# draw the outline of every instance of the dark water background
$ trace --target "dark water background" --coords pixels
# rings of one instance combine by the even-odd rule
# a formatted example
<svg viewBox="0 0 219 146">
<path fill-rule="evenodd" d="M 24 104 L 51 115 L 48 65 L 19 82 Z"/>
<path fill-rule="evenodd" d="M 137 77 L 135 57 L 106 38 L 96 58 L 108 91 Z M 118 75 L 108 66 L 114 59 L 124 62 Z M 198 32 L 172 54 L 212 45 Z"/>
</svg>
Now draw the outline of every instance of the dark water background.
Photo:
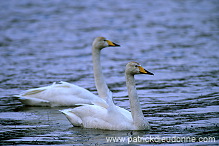
<svg viewBox="0 0 219 146">
<path fill-rule="evenodd" d="M 34 1 L 24 0 L 1 0 L 0 5 L 0 109 L 0 137 L 2 145 L 22 144 L 61 145 L 103 145 L 116 144 L 106 142 L 106 137 L 135 137 L 139 136 L 144 137 L 184 137 L 214 137 L 216 142 L 175 143 L 175 144 L 198 145 L 215 145 L 219 143 L 219 104 L 218 100 L 219 96 L 219 0 L 213 0 L 111 0 L 107 1 L 91 0 L 78 1 L 74 0 L 54 0 L 50 1 L 38 0 Z M 13 96 L 27 89 L 49 85 L 56 81 L 66 81 L 78 85 L 96 93 L 93 76 L 91 57 L 91 43 L 96 36 L 104 36 L 122 46 L 118 48 L 107 48 L 102 51 L 102 64 L 105 77 L 110 88 L 113 92 L 115 103 L 125 109 L 129 109 L 129 103 L 125 84 L 124 71 L 125 65 L 130 61 L 137 61 L 144 67 L 155 74 L 155 76 L 146 76 L 142 75 L 136 76 L 136 83 L 144 114 L 152 126 L 152 131 L 110 131 L 74 128 L 58 110 L 62 108 L 25 107 Z M 127 144 L 127 141 L 116 145 Z M 148 143 L 132 143 L 139 145 Z"/>
</svg>

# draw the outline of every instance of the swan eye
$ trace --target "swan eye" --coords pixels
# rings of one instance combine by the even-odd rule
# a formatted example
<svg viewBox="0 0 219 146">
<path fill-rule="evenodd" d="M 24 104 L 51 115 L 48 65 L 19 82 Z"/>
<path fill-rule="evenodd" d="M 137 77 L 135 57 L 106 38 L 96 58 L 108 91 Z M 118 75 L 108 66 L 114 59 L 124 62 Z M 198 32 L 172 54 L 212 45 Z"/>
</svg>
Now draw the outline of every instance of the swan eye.
<svg viewBox="0 0 219 146">
<path fill-rule="evenodd" d="M 140 65 L 135 65 L 135 67 L 138 67 Z"/>
</svg>

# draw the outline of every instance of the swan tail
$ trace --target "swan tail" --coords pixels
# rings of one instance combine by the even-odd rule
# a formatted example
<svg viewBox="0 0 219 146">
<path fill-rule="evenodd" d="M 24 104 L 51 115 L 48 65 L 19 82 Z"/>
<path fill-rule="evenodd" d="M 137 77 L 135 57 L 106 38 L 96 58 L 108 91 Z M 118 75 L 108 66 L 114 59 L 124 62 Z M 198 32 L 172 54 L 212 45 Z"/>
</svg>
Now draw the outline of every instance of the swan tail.
<svg viewBox="0 0 219 146">
<path fill-rule="evenodd" d="M 71 111 L 73 110 L 71 109 L 66 109 L 62 110 L 58 110 L 64 114 L 72 125 L 78 127 L 82 127 L 83 125 L 83 123 L 80 117 L 79 117 Z"/>
<path fill-rule="evenodd" d="M 29 96 L 37 94 L 46 90 L 47 89 L 42 89 L 38 88 L 40 89 L 37 88 L 35 89 L 30 89 L 20 94 L 19 96 Z"/>
<path fill-rule="evenodd" d="M 19 97 L 19 99 L 18 97 L 19 101 L 26 105 L 37 106 L 50 106 L 50 102 L 49 101 L 37 98 L 27 97 Z"/>
<path fill-rule="evenodd" d="M 18 95 L 15 95 L 15 97 L 21 97 L 28 96 L 26 97 L 33 96 L 47 90 L 52 88 L 56 86 L 57 84 L 54 82 L 53 84 L 45 87 L 41 87 L 32 89 L 29 89 L 25 91 Z"/>
</svg>

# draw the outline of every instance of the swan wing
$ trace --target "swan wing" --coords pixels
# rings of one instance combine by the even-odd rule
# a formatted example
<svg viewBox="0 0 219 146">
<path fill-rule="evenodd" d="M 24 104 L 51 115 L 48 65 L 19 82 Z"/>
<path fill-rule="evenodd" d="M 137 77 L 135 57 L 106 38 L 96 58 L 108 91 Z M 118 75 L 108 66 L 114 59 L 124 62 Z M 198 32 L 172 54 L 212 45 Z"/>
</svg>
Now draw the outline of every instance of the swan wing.
<svg viewBox="0 0 219 146">
<path fill-rule="evenodd" d="M 71 123 L 74 126 L 80 126 L 86 128 L 103 129 L 107 129 L 112 126 L 111 125 L 111 124 L 105 120 L 107 113 L 107 109 L 99 106 L 93 105 L 83 105 L 85 106 L 78 107 L 71 109 L 65 110 L 61 110 L 61 111 L 67 118 Z"/>
</svg>

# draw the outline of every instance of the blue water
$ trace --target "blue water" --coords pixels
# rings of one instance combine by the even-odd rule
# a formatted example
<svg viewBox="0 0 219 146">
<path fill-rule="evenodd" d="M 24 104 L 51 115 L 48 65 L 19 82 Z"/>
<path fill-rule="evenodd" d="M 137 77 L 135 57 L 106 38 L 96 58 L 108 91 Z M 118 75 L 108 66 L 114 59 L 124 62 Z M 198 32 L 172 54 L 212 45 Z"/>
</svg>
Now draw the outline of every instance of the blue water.
<svg viewBox="0 0 219 146">
<path fill-rule="evenodd" d="M 40 0 L 35 1 L 21 0 L 0 1 L 0 64 L 1 68 L 0 75 L 0 137 L 2 145 L 22 144 L 61 145 L 116 145 L 106 141 L 106 137 L 160 137 L 195 137 L 197 141 L 179 142 L 142 142 L 138 141 L 131 143 L 136 145 L 147 144 L 168 144 L 204 145 L 215 145 L 219 143 L 218 126 L 219 104 L 218 100 L 219 94 L 219 22 L 219 0 L 186 0 L 182 1 L 174 0 L 149 0 L 145 1 L 139 0 L 115 0 L 105 1 L 93 0 L 75 1 L 67 0 L 63 1 L 59 0 L 48 1 Z M 115 104 L 129 110 L 129 103 L 125 84 L 124 69 L 126 64 L 130 61 L 137 61 L 144 67 L 155 74 L 154 76 L 146 76 L 142 75 L 136 76 L 136 84 L 144 114 L 152 127 L 152 131 L 110 131 L 75 128 L 68 121 L 58 110 L 62 108 L 25 107 L 13 96 L 27 89 L 45 86 L 49 85 L 56 81 L 65 81 L 76 84 L 89 90 L 96 94 L 96 89 L 94 83 L 91 56 L 91 45 L 94 37 L 103 36 L 121 45 L 121 48 L 107 48 L 102 51 L 102 64 L 107 83 L 113 93 Z M 124 142 L 118 142 L 117 145 L 128 144 L 128 139 Z M 206 143 L 200 142 L 198 138 L 206 138 Z M 215 138 L 215 143 L 211 141 L 210 137 Z"/>
</svg>

